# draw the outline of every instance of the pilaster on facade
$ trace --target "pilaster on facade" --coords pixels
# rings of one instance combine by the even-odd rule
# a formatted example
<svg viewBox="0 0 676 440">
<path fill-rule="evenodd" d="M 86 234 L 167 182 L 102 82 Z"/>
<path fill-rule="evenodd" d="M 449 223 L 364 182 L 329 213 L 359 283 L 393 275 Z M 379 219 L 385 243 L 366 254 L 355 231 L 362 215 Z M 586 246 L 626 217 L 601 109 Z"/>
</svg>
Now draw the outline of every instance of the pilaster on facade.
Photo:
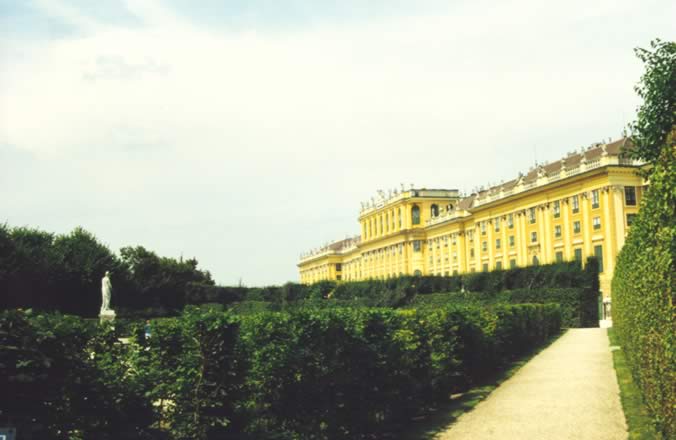
<svg viewBox="0 0 676 440">
<path fill-rule="evenodd" d="M 582 210 L 582 221 L 583 241 L 584 257 L 592 256 L 591 223 L 590 214 L 591 196 L 589 191 L 585 191 L 580 198 L 580 202 Z"/>
<path fill-rule="evenodd" d="M 614 227 L 614 219 L 611 215 L 613 201 L 610 187 L 606 186 L 602 190 L 603 215 L 602 220 L 602 226 L 604 234 L 603 247 L 604 272 L 607 271 L 607 274 L 612 274 L 614 270 L 614 258 L 611 257 L 615 254 Z"/>
</svg>

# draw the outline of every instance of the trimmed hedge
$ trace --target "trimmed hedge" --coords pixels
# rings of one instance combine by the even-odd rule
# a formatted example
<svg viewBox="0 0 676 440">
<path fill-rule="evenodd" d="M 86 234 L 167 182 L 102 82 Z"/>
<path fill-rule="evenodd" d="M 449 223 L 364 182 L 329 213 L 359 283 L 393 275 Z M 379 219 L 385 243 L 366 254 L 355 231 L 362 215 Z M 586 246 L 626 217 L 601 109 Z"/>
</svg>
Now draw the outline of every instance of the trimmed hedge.
<svg viewBox="0 0 676 440">
<path fill-rule="evenodd" d="M 408 307 L 416 308 L 445 306 L 451 304 L 467 304 L 482 305 L 536 303 L 546 304 L 555 303 L 561 306 L 562 326 L 574 328 L 583 327 L 598 327 L 597 306 L 597 296 L 592 289 L 568 288 L 542 288 L 540 289 L 517 289 L 494 293 L 450 292 L 416 296 Z"/>
<path fill-rule="evenodd" d="M 38 440 L 61 439 L 151 439 L 162 438 L 160 433 L 151 428 L 152 412 L 151 403 L 143 394 L 145 385 L 131 367 L 135 354 L 117 342 L 117 336 L 114 331 L 78 317 L 49 314 L 33 316 L 31 312 L 3 311 L 0 315 L 0 388 L 2 395 L 0 403 L 0 426 L 14 426 L 21 438 Z"/>
<path fill-rule="evenodd" d="M 509 361 L 537 347 L 559 332 L 561 319 L 559 306 L 522 304 L 490 307 L 450 306 L 432 310 L 355 309 L 299 310 L 292 313 L 266 312 L 245 316 L 189 308 L 179 317 L 152 321 L 151 337 L 146 340 L 137 324 L 135 342 L 123 346 L 112 329 L 76 318 L 53 315 L 34 317 L 22 311 L 0 312 L 0 385 L 3 390 L 0 424 L 18 426 L 28 438 L 134 438 L 209 439 L 231 438 L 282 439 L 351 439 L 381 437 L 428 406 L 466 389 L 503 368 Z"/>
<path fill-rule="evenodd" d="M 676 326 L 674 300 L 674 281 L 676 245 L 676 159 L 673 148 L 665 153 L 665 164 L 659 164 L 654 168 L 651 178 L 651 184 L 641 203 L 640 210 L 631 228 L 625 244 L 618 256 L 612 284 L 613 321 L 635 380 L 642 392 L 647 407 L 665 438 L 676 438 Z"/>
</svg>

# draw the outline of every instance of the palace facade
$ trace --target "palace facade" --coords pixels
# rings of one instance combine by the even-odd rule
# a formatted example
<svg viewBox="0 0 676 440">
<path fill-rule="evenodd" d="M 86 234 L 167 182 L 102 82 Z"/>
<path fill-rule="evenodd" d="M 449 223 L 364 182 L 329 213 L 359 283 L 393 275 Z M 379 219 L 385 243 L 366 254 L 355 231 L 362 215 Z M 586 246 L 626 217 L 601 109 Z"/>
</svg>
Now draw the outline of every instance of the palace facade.
<svg viewBox="0 0 676 440">
<path fill-rule="evenodd" d="M 621 156 L 621 151 L 630 146 L 627 138 L 610 143 L 598 144 L 570 154 L 558 161 L 537 167 L 511 181 L 463 196 L 457 190 L 403 188 L 387 192 L 380 191 L 378 196 L 363 204 L 359 216 L 361 235 L 332 243 L 302 255 L 298 264 L 301 282 L 307 284 L 323 280 L 347 280 L 382 279 L 404 275 L 447 275 L 494 270 L 572 260 L 584 261 L 589 256 L 597 256 L 601 267 L 600 283 L 605 302 L 609 297 L 611 280 L 616 258 L 637 211 L 646 182 L 636 173 L 641 163 Z"/>
</svg>

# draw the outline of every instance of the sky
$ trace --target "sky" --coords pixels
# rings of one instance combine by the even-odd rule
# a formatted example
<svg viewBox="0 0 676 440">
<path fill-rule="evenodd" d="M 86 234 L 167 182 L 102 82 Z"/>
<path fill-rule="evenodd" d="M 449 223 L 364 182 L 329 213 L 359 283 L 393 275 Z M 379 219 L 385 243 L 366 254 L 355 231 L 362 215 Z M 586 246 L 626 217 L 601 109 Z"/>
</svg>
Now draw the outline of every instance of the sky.
<svg viewBox="0 0 676 440">
<path fill-rule="evenodd" d="M 112 249 L 140 245 L 168 257 L 195 257 L 219 284 L 269 285 L 298 280 L 297 264 L 300 253 L 358 232 L 359 202 L 401 184 L 466 191 L 512 178 L 536 164 L 558 159 L 574 149 L 620 136 L 640 102 L 633 89 L 644 68 L 632 51 L 656 38 L 676 40 L 676 2 L 665 0 L 474 1 L 316 0 L 100 0 L 0 0 L 0 223 L 66 233 L 80 225 Z"/>
</svg>

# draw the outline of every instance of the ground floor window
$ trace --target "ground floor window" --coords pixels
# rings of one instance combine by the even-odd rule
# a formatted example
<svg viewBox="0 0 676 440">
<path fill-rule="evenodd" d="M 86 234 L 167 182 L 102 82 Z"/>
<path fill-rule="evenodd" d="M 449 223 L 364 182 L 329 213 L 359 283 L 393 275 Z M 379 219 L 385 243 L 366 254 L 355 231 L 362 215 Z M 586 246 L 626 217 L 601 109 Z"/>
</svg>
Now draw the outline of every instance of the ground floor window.
<svg viewBox="0 0 676 440">
<path fill-rule="evenodd" d="M 603 273 L 603 252 L 602 245 L 596 245 L 598 246 L 594 246 L 594 254 L 598 261 L 599 267 L 599 273 Z"/>
</svg>

